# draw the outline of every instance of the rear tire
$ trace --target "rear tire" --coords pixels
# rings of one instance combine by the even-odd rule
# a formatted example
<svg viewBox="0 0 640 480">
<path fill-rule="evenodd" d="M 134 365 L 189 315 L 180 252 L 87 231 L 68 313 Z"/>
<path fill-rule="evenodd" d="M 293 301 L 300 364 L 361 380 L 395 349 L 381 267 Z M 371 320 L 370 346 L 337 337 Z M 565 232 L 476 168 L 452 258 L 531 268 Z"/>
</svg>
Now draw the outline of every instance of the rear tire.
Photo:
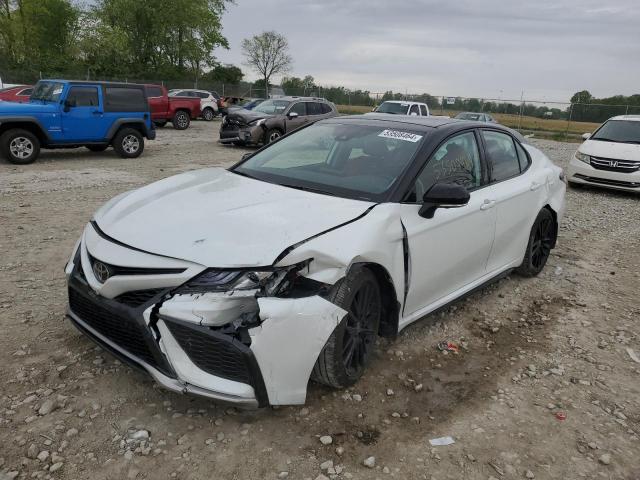
<svg viewBox="0 0 640 480">
<path fill-rule="evenodd" d="M 202 113 L 202 116 L 205 121 L 212 121 L 215 117 L 215 113 L 213 109 L 211 108 L 205 108 Z"/>
<path fill-rule="evenodd" d="M 344 388 L 355 384 L 363 374 L 373 355 L 376 340 L 383 310 L 380 289 L 375 276 L 369 269 L 362 267 L 354 267 L 345 279 L 330 296 L 330 301 L 349 312 L 335 329 L 326 343 L 317 360 L 312 373 L 312 379 L 334 388 Z"/>
<path fill-rule="evenodd" d="M 188 112 L 181 110 L 174 114 L 172 121 L 174 128 L 178 130 L 183 130 L 187 129 L 190 125 L 191 118 Z"/>
<path fill-rule="evenodd" d="M 24 165 L 33 163 L 39 155 L 40 149 L 40 141 L 34 134 L 27 130 L 21 129 L 12 129 L 5 132 L 0 138 L 0 153 L 12 164 Z"/>
<path fill-rule="evenodd" d="M 542 270 L 546 264 L 552 247 L 555 243 L 557 233 L 557 229 L 554 218 L 549 210 L 545 208 L 539 212 L 531 230 L 524 258 L 522 264 L 515 270 L 521 275 L 527 277 L 532 277 L 538 275 Z"/>
<path fill-rule="evenodd" d="M 115 150 L 122 158 L 136 158 L 140 156 L 144 149 L 144 138 L 138 130 L 131 128 L 123 128 L 115 136 L 112 143 Z"/>
<path fill-rule="evenodd" d="M 101 152 L 105 151 L 108 147 L 108 145 L 86 145 L 86 148 L 91 151 L 94 152 Z"/>
</svg>

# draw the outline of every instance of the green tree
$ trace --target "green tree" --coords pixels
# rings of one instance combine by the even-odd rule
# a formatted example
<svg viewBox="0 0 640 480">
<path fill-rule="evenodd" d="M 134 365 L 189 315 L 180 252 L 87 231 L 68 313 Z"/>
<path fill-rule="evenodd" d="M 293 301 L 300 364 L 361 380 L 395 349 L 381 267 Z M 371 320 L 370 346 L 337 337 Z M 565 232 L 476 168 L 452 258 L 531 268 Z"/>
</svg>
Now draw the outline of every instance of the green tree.
<svg viewBox="0 0 640 480">
<path fill-rule="evenodd" d="M 288 42 L 284 36 L 274 31 L 268 31 L 248 39 L 244 39 L 241 44 L 242 52 L 246 60 L 246 65 L 252 68 L 260 75 L 262 82 L 262 87 L 266 93 L 265 97 L 268 97 L 268 88 L 271 77 L 276 74 L 285 73 L 290 70 L 292 59 L 289 53 Z"/>
</svg>

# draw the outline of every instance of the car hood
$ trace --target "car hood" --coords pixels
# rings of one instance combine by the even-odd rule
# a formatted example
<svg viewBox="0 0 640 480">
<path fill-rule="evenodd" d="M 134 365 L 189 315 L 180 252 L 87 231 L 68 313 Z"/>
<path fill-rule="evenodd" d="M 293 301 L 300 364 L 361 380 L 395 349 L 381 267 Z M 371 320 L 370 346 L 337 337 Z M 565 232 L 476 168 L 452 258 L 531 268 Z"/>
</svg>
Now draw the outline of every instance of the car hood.
<svg viewBox="0 0 640 480">
<path fill-rule="evenodd" d="M 587 155 L 598 157 L 620 160 L 629 160 L 640 161 L 640 145 L 636 144 L 622 143 L 593 140 L 587 140 L 579 147 L 579 151 Z"/>
<path fill-rule="evenodd" d="M 53 103 L 44 103 L 39 101 L 35 101 L 27 103 L 21 103 L 9 101 L 2 101 L 0 104 L 0 116 L 11 115 L 29 115 L 43 113 L 48 113 L 57 111 L 57 105 Z"/>
<path fill-rule="evenodd" d="M 112 199 L 95 214 L 94 219 L 98 226 L 105 234 L 122 243 L 152 253 L 190 261 L 209 267 L 238 267 L 271 265 L 286 248 L 303 240 L 356 218 L 366 212 L 373 204 L 369 202 L 353 200 L 297 190 L 244 177 L 219 168 L 192 171 L 162 180 Z"/>
<path fill-rule="evenodd" d="M 272 117 L 273 115 L 263 113 L 245 109 L 239 106 L 238 109 L 229 110 L 228 116 L 228 120 L 233 120 L 238 121 L 244 123 L 249 123 L 253 121 L 265 118 Z"/>
</svg>

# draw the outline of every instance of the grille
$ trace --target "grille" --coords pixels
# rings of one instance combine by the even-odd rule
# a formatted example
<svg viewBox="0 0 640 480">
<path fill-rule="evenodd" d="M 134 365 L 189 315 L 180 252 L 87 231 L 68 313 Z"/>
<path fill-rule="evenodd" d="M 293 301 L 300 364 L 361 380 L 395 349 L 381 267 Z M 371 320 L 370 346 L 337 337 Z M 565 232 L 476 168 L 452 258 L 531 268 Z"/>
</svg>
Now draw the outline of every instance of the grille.
<svg viewBox="0 0 640 480">
<path fill-rule="evenodd" d="M 597 169 L 602 170 L 620 172 L 627 173 L 631 173 L 640 170 L 640 161 L 622 160 L 609 159 L 607 158 L 591 157 L 591 166 Z"/>
<path fill-rule="evenodd" d="M 194 364 L 203 370 L 213 375 L 227 379 L 252 385 L 251 377 L 245 353 L 230 339 L 216 338 L 200 327 L 194 328 L 172 322 L 165 322 L 172 334 Z"/>
<path fill-rule="evenodd" d="M 90 255 L 88 255 L 92 265 L 97 261 L 99 261 L 108 267 L 111 276 L 122 275 L 143 275 L 166 274 L 178 274 L 184 272 L 186 268 L 152 268 L 130 267 L 112 265 L 97 259 Z"/>
<path fill-rule="evenodd" d="M 617 186 L 629 188 L 640 188 L 640 182 L 632 182 L 604 179 L 595 177 L 591 177 L 579 174 L 575 174 L 576 177 L 593 183 L 597 183 L 607 185 Z"/>
<path fill-rule="evenodd" d="M 114 300 L 120 303 L 122 303 L 131 307 L 138 307 L 146 303 L 156 296 L 163 292 L 166 289 L 162 288 L 153 289 L 139 290 L 126 292 L 116 297 Z"/>
<path fill-rule="evenodd" d="M 150 349 L 145 341 L 142 328 L 132 319 L 108 310 L 98 303 L 69 288 L 69 299 L 70 309 L 92 328 L 128 352 L 151 365 L 158 367 L 157 363 Z"/>
</svg>

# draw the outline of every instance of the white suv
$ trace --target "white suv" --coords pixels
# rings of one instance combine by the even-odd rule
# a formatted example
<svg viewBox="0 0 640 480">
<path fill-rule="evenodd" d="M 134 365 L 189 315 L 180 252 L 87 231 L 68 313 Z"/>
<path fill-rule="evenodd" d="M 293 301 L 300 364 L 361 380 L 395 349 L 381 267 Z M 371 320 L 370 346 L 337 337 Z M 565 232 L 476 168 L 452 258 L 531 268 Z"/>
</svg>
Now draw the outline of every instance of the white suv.
<svg viewBox="0 0 640 480">
<path fill-rule="evenodd" d="M 582 137 L 586 140 L 578 149 L 571 160 L 567 171 L 569 184 L 589 184 L 627 191 L 640 192 L 640 115 L 623 115 L 610 118 L 592 134 L 586 133 Z"/>
<path fill-rule="evenodd" d="M 429 108 L 427 104 L 418 102 L 408 101 L 385 101 L 374 110 L 377 113 L 382 113 L 417 116 L 430 116 Z"/>
<path fill-rule="evenodd" d="M 201 117 L 207 121 L 211 121 L 218 113 L 218 105 L 216 97 L 210 92 L 204 90 L 190 89 L 175 89 L 169 91 L 169 96 L 176 97 L 199 97 L 201 100 Z"/>
</svg>

